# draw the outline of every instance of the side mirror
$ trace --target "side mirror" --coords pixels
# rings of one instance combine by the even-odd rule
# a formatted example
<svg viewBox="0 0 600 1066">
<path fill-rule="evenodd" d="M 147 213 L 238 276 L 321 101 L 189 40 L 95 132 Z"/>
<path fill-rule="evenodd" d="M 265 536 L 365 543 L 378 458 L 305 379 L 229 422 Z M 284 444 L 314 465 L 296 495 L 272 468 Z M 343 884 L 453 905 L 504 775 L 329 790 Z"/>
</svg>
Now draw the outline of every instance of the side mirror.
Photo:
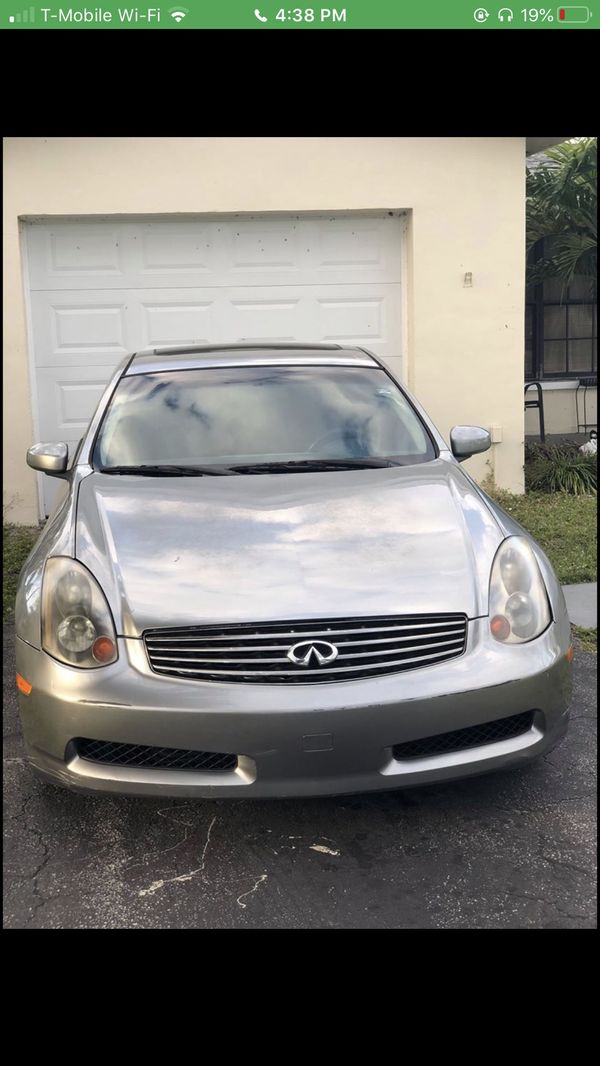
<svg viewBox="0 0 600 1066">
<path fill-rule="evenodd" d="M 67 471 L 68 457 L 68 446 L 64 443 L 39 443 L 29 448 L 27 452 L 27 464 L 35 470 L 54 476 L 63 477 Z"/>
<path fill-rule="evenodd" d="M 489 432 L 481 427 L 473 426 L 456 426 L 452 428 L 450 435 L 450 440 L 452 452 L 455 458 L 462 461 L 468 458 L 474 454 L 483 452 L 489 449 L 491 445 L 491 438 Z"/>
</svg>

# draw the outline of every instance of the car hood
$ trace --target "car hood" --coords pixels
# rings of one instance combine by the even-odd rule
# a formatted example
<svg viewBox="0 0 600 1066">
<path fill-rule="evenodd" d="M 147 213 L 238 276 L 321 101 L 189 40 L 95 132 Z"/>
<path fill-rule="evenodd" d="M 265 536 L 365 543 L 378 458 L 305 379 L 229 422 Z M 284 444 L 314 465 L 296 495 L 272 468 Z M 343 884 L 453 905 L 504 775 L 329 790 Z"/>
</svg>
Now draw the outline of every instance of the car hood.
<svg viewBox="0 0 600 1066">
<path fill-rule="evenodd" d="M 503 534 L 494 517 L 459 466 L 441 459 L 409 467 L 309 473 L 178 478 L 149 478 L 93 474 L 81 481 L 77 508 L 76 555 L 97 578 L 108 597 L 119 633 L 138 637 L 146 628 L 198 624 L 463 611 L 469 618 L 486 614 L 490 566 Z"/>
</svg>

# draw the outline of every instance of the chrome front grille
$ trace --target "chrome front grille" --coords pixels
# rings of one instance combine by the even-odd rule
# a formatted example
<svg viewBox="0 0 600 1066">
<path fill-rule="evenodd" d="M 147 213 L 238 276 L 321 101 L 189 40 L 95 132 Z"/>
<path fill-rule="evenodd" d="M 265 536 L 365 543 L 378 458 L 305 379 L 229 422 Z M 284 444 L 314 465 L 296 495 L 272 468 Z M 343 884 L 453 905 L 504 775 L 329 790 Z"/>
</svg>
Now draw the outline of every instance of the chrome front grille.
<svg viewBox="0 0 600 1066">
<path fill-rule="evenodd" d="M 407 616 L 272 622 L 220 626 L 216 625 L 147 630 L 143 635 L 151 667 L 156 673 L 190 679 L 229 683 L 298 684 L 350 681 L 434 665 L 461 655 L 466 650 L 467 620 L 463 613 Z M 287 653 L 298 644 L 309 646 L 323 641 L 337 649 L 335 660 L 320 665 L 314 653 L 305 666 L 291 661 Z"/>
</svg>

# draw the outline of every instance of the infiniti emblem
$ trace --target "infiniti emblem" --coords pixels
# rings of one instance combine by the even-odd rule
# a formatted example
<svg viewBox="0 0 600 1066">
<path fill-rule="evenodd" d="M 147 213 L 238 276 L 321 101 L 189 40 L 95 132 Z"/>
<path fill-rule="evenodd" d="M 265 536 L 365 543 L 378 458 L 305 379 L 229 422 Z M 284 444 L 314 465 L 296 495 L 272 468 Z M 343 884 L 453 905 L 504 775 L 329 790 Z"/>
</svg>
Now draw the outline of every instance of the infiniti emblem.
<svg viewBox="0 0 600 1066">
<path fill-rule="evenodd" d="M 323 666 L 331 663 L 338 657 L 338 649 L 330 643 L 323 641 L 307 641 L 296 644 L 288 650 L 287 656 L 294 664 L 306 667 L 311 665 L 318 666 Z"/>
</svg>

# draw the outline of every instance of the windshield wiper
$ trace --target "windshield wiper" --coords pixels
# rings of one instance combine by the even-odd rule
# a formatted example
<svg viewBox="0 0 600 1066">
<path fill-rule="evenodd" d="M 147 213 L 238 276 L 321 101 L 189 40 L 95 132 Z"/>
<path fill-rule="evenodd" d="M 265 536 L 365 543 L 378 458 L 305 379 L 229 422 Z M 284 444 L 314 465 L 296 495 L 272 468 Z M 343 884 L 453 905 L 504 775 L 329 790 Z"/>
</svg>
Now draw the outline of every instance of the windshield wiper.
<svg viewBox="0 0 600 1066">
<path fill-rule="evenodd" d="M 183 477 L 220 476 L 236 474 L 285 473 L 311 471 L 315 472 L 369 468 L 383 468 L 401 465 L 388 459 L 366 457 L 362 458 L 293 460 L 272 461 L 232 465 L 194 466 L 190 465 L 164 464 L 121 465 L 97 468 L 99 473 L 114 475 L 131 475 L 153 477 Z"/>
<path fill-rule="evenodd" d="M 98 472 L 105 474 L 151 476 L 161 477 L 214 476 L 229 475 L 234 471 L 230 467 L 216 465 L 212 466 L 160 465 L 143 464 L 141 465 L 121 465 L 109 467 L 100 467 Z"/>
<path fill-rule="evenodd" d="M 366 468 L 382 468 L 398 466 L 399 464 L 388 459 L 365 457 L 363 458 L 294 460 L 275 461 L 247 464 L 237 464 L 231 467 L 233 471 L 244 474 L 277 473 L 283 473 L 309 471 L 319 472 L 324 471 L 347 470 Z"/>
</svg>

